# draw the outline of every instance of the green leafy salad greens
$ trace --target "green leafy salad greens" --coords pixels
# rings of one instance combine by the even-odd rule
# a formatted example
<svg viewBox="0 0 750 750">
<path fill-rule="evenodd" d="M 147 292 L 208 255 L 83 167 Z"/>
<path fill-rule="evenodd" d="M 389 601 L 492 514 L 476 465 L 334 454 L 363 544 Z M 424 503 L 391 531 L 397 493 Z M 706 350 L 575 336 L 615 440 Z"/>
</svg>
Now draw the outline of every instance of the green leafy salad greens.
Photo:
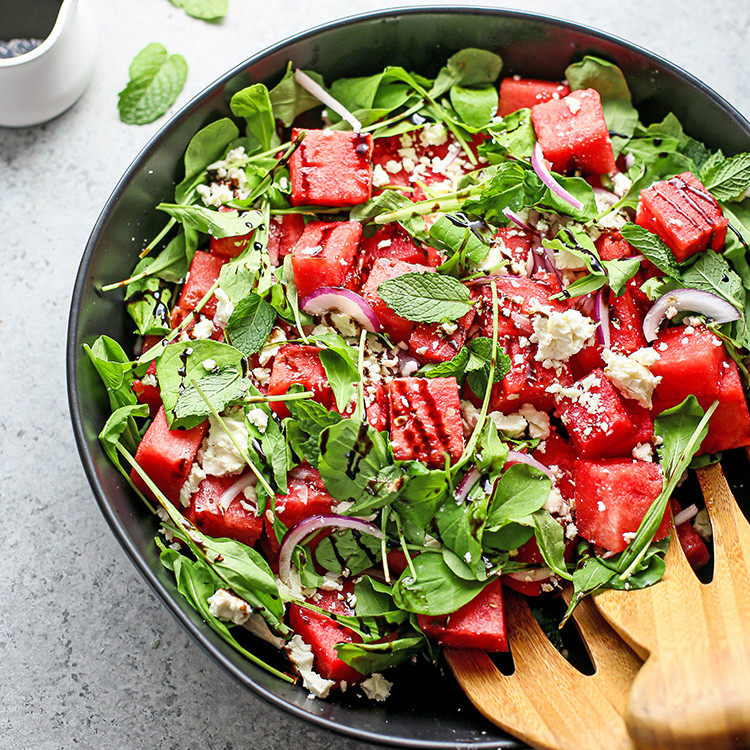
<svg viewBox="0 0 750 750">
<path fill-rule="evenodd" d="M 323 613 L 312 594 L 331 583 L 352 585 L 350 614 L 335 617 L 360 638 L 338 645 L 338 657 L 365 675 L 389 669 L 420 654 L 436 658 L 419 616 L 442 618 L 472 601 L 499 576 L 542 573 L 545 591 L 571 581 L 575 601 L 602 588 L 637 588 L 657 583 L 663 573 L 667 540 L 653 541 L 674 489 L 699 448 L 715 405 L 704 412 L 694 396 L 655 417 L 656 445 L 664 486 L 624 551 L 612 556 L 576 535 L 574 507 L 560 498 L 554 473 L 527 458 L 549 435 L 549 414 L 536 430 L 532 416 L 513 427 L 493 406 L 493 393 L 515 364 L 501 340 L 507 321 L 496 282 L 506 274 L 527 275 L 509 254 L 498 253 L 494 234 L 519 214 L 537 236 L 537 256 L 557 260 L 564 289 L 555 297 L 572 305 L 601 290 L 621 296 L 643 265 L 640 258 L 602 259 L 594 239 L 614 227 L 654 268 L 641 290 L 652 300 L 677 288 L 709 291 L 741 312 L 737 320 L 721 325 L 709 323 L 746 376 L 743 357 L 750 345 L 748 240 L 750 235 L 750 154 L 724 156 L 691 138 L 673 115 L 648 125 L 640 120 L 621 70 L 608 62 L 588 56 L 565 69 L 570 88 L 598 90 L 620 170 L 596 186 L 577 174 L 553 176 L 577 202 L 575 207 L 547 185 L 530 163 L 536 140 L 530 109 L 496 116 L 502 59 L 490 51 L 467 49 L 452 55 L 433 80 L 393 65 L 372 76 L 326 81 L 313 70 L 306 73 L 361 122 L 377 143 L 412 143 L 426 132 L 452 144 L 439 181 L 396 182 L 401 165 L 380 172 L 380 190 L 369 201 L 347 208 L 292 204 L 289 160 L 304 141 L 305 131 L 293 141 L 288 129 L 300 115 L 322 103 L 296 80 L 291 67 L 272 89 L 258 82 L 232 95 L 232 116 L 213 121 L 194 135 L 184 154 L 184 179 L 155 208 L 164 215 L 163 230 L 145 246 L 129 279 L 105 285 L 105 292 L 122 292 L 135 334 L 151 344 L 133 361 L 119 343 L 103 336 L 85 350 L 105 386 L 113 413 L 100 434 L 101 445 L 140 497 L 159 514 L 162 527 L 156 541 L 164 567 L 173 572 L 178 590 L 218 635 L 251 660 L 289 681 L 288 670 L 259 660 L 237 625 L 246 622 L 276 645 L 288 644 L 294 633 L 286 616 L 290 603 Z M 289 532 L 277 511 L 290 489 L 290 472 L 302 464 L 318 472 L 337 516 L 364 520 L 370 532 L 340 526 L 322 539 L 304 534 L 291 551 L 291 569 L 285 581 L 271 565 L 268 548 L 210 536 L 194 525 L 146 474 L 134 456 L 151 419 L 133 390 L 134 383 L 157 383 L 170 429 L 190 430 L 210 419 L 211 436 L 220 434 L 251 480 L 252 501 L 277 549 Z M 377 291 L 386 307 L 415 325 L 439 327 L 449 339 L 467 314 L 483 316 L 482 329 L 460 341 L 451 357 L 403 368 L 405 352 L 384 333 L 372 333 L 336 315 L 313 316 L 301 310 L 291 259 L 271 252 L 271 226 L 292 213 L 311 220 L 358 220 L 367 236 L 387 225 L 440 254 L 436 273 L 409 272 L 381 283 Z M 463 451 L 439 465 L 399 458 L 390 433 L 367 422 L 372 387 L 406 375 L 427 380 L 452 377 L 474 400 L 463 402 Z M 724 252 L 707 251 L 680 263 L 659 236 L 632 222 L 641 190 L 686 171 L 699 177 L 731 223 Z M 185 79 L 184 61 L 153 44 L 137 57 L 119 106 L 126 121 L 140 122 Z M 288 342 L 317 346 L 334 401 L 328 409 L 303 382 L 276 396 L 266 393 L 272 357 Z M 223 265 L 216 281 L 200 300 L 175 318 L 182 282 L 210 237 L 238 242 L 243 249 Z M 219 614 L 209 601 L 220 589 L 229 592 L 245 616 Z M 201 17 L 221 17 L 226 3 L 172 2 Z M 534 539 L 542 562 L 518 558 L 517 549 Z M 352 127 L 329 107 L 325 127 L 346 131 Z M 212 298 L 219 301 L 213 320 L 201 313 Z M 576 552 L 570 559 L 565 550 L 578 538 Z M 395 552 L 404 563 L 394 568 Z"/>
</svg>

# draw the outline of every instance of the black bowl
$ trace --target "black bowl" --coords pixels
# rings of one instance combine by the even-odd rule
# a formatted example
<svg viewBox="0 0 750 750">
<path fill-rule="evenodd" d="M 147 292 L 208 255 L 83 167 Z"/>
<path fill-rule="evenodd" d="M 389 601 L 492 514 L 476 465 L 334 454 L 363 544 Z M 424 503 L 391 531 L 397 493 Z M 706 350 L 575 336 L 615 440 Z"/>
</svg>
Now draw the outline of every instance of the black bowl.
<svg viewBox="0 0 750 750">
<path fill-rule="evenodd" d="M 247 662 L 216 636 L 178 594 L 172 577 L 160 565 L 153 540 L 155 523 L 106 458 L 96 438 L 109 413 L 106 396 L 81 347 L 104 333 L 123 343 L 134 342 L 120 294 L 100 294 L 101 285 L 127 277 L 144 243 L 158 232 L 163 222 L 153 206 L 172 197 L 174 186 L 181 178 L 182 153 L 193 134 L 210 121 L 229 114 L 228 101 L 233 92 L 253 82 L 277 83 L 291 59 L 297 66 L 321 72 L 329 82 L 339 77 L 372 74 L 393 63 L 433 76 L 449 55 L 466 46 L 499 51 L 505 62 L 503 74 L 516 73 L 537 78 L 560 79 L 567 64 L 590 52 L 615 62 L 624 70 L 641 117 L 654 122 L 673 110 L 690 135 L 728 153 L 750 150 L 750 123 L 708 87 L 668 62 L 621 40 L 569 23 L 523 12 L 462 8 L 418 8 L 377 12 L 327 25 L 286 40 L 239 65 L 189 103 L 148 144 L 121 179 L 100 216 L 83 255 L 73 294 L 68 334 L 67 373 L 71 414 L 81 459 L 100 508 L 121 545 L 154 590 L 197 642 L 235 677 L 264 698 L 301 718 L 361 739 L 407 747 L 480 748 L 521 747 L 476 713 L 449 676 L 438 680 L 427 666 L 404 669 L 387 704 L 374 705 L 345 697 L 330 701 L 309 701 L 303 688 L 288 685 Z"/>
</svg>

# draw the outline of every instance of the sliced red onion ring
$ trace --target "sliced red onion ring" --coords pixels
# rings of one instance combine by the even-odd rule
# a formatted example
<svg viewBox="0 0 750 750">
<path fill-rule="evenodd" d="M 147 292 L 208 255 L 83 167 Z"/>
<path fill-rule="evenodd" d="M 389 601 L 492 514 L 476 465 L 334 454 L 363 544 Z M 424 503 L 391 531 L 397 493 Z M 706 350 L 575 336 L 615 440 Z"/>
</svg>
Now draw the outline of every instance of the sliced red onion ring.
<svg viewBox="0 0 750 750">
<path fill-rule="evenodd" d="M 693 504 L 678 512 L 674 517 L 674 522 L 676 528 L 683 524 L 689 521 L 698 514 L 698 510 L 697 505 Z"/>
<path fill-rule="evenodd" d="M 606 348 L 610 348 L 611 344 L 611 338 L 609 308 L 602 290 L 599 290 L 596 295 L 593 310 L 593 319 L 599 324 L 596 330 L 596 339 L 598 344 Z"/>
<path fill-rule="evenodd" d="M 561 288 L 564 288 L 563 280 L 561 275 L 557 268 L 553 252 L 550 248 L 540 245 L 543 254 L 544 266 L 546 270 L 554 275 Z"/>
<path fill-rule="evenodd" d="M 592 187 L 593 191 L 596 198 L 600 200 L 603 205 L 610 207 L 617 203 L 619 199 L 617 195 L 612 192 L 600 187 Z"/>
<path fill-rule="evenodd" d="M 284 537 L 279 556 L 279 578 L 288 586 L 290 579 L 292 553 L 295 547 L 307 537 L 313 533 L 324 528 L 345 529 L 352 529 L 368 534 L 382 540 L 384 536 L 380 529 L 372 523 L 361 519 L 331 514 L 329 515 L 314 515 L 300 521 L 291 528 Z"/>
<path fill-rule="evenodd" d="M 644 318 L 643 329 L 646 340 L 650 342 L 656 340 L 659 327 L 667 315 L 670 308 L 677 312 L 690 311 L 704 315 L 715 323 L 725 323 L 740 319 L 740 313 L 731 303 L 708 291 L 682 288 L 669 292 L 657 299 Z"/>
<path fill-rule="evenodd" d="M 531 162 L 534 170 L 544 184 L 556 195 L 570 204 L 575 209 L 580 211 L 584 204 L 559 184 L 552 175 L 545 164 L 543 151 L 538 141 L 533 148 Z"/>
<path fill-rule="evenodd" d="M 360 132 L 362 128 L 361 122 L 347 109 L 327 92 L 309 76 L 297 68 L 294 75 L 296 82 L 328 107 L 340 115 L 344 120 L 350 124 L 355 132 Z"/>
<path fill-rule="evenodd" d="M 528 454 L 510 450 L 507 457 L 507 464 L 523 463 L 539 470 L 549 477 L 553 484 L 557 481 L 550 469 Z"/>
<path fill-rule="evenodd" d="M 519 227 L 533 234 L 538 234 L 538 231 L 527 223 L 514 211 L 508 207 L 506 207 L 501 212 L 511 221 Z"/>
<path fill-rule="evenodd" d="M 253 486 L 257 483 L 257 478 L 251 471 L 242 476 L 225 490 L 220 497 L 217 504 L 223 514 L 225 513 L 237 495 L 243 492 L 249 486 Z M 246 500 L 247 504 L 255 507 L 257 514 L 257 503 L 252 501 Z"/>
<path fill-rule="evenodd" d="M 334 287 L 321 287 L 309 295 L 302 301 L 301 308 L 304 312 L 313 315 L 322 315 L 336 309 L 347 315 L 367 330 L 371 332 L 379 332 L 383 329 L 377 316 L 367 301 L 360 295 L 346 288 Z"/>
<path fill-rule="evenodd" d="M 530 336 L 534 333 L 533 324 L 529 317 L 520 313 L 513 311 L 511 311 L 508 318 L 512 321 L 518 332 L 526 336 Z"/>
<path fill-rule="evenodd" d="M 474 467 L 468 471 L 458 486 L 454 493 L 454 497 L 457 505 L 463 504 L 472 489 L 480 479 L 481 475 L 479 471 L 476 467 Z"/>
</svg>

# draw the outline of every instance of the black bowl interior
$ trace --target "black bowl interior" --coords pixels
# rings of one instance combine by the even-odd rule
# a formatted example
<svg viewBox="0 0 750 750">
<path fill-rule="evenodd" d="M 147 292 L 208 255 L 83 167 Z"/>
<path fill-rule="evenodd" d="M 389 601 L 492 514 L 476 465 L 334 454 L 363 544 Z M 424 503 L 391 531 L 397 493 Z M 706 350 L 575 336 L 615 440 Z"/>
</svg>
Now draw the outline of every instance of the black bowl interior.
<svg viewBox="0 0 750 750">
<path fill-rule="evenodd" d="M 284 41 L 240 65 L 192 101 L 153 138 L 123 177 L 105 206 L 84 252 L 73 295 L 69 326 L 67 365 L 70 407 L 79 451 L 94 494 L 112 530 L 141 573 L 182 624 L 211 655 L 235 677 L 269 701 L 309 721 L 367 740 L 414 747 L 478 748 L 521 747 L 476 713 L 449 676 L 438 680 L 429 666 L 414 666 L 401 675 L 388 702 L 374 705 L 348 697 L 331 701 L 308 701 L 304 689 L 287 685 L 249 663 L 223 643 L 179 597 L 171 577 L 159 564 L 153 540 L 156 524 L 105 457 L 96 438 L 110 412 L 105 394 L 81 347 L 104 333 L 131 347 L 135 343 L 120 293 L 100 294 L 101 285 L 127 277 L 141 248 L 162 228 L 163 220 L 153 208 L 161 200 L 171 200 L 175 184 L 181 179 L 182 154 L 192 134 L 212 120 L 229 115 L 228 100 L 234 91 L 253 82 L 277 83 L 290 60 L 297 66 L 321 72 L 329 83 L 338 77 L 371 74 L 392 63 L 433 75 L 449 55 L 468 46 L 496 50 L 505 60 L 503 75 L 516 73 L 539 78 L 560 79 L 567 64 L 590 52 L 614 61 L 624 70 L 641 115 L 651 122 L 674 110 L 689 134 L 726 153 L 750 150 L 750 126 L 733 108 L 700 82 L 666 62 L 624 42 L 572 24 L 528 14 L 489 9 L 449 8 L 421 8 L 382 12 L 344 20 Z"/>
</svg>

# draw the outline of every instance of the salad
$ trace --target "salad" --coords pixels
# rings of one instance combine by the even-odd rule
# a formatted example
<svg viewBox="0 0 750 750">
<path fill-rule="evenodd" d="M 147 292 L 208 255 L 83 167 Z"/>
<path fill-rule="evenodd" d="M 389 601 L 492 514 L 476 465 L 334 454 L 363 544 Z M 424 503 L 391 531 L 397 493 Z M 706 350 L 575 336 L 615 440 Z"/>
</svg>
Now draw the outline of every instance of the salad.
<svg viewBox="0 0 750 750">
<path fill-rule="evenodd" d="M 673 115 L 651 124 L 641 121 L 620 68 L 591 56 L 569 65 L 561 82 L 502 75 L 502 60 L 490 50 L 465 49 L 448 59 L 434 79 L 395 66 L 369 77 L 325 81 L 313 71 L 289 70 L 273 89 L 256 83 L 231 97 L 232 114 L 196 132 L 184 154 L 184 178 L 158 210 L 165 214 L 164 230 L 145 247 L 130 277 L 103 289 L 121 290 L 138 339 L 134 360 L 118 342 L 103 336 L 85 350 L 107 389 L 113 413 L 99 436 L 105 451 L 160 521 L 155 543 L 180 592 L 217 634 L 256 664 L 322 698 L 337 690 L 356 690 L 376 701 L 387 698 L 394 666 L 420 659 L 437 660 L 440 646 L 508 651 L 502 593 L 509 588 L 544 600 L 569 581 L 575 593 L 566 618 L 583 596 L 604 588 L 641 588 L 662 578 L 672 510 L 680 540 L 693 567 L 706 565 L 711 524 L 696 504 L 682 509 L 671 496 L 688 468 L 717 460 L 722 451 L 750 445 L 746 358 L 750 346 L 748 240 L 750 233 L 750 153 L 727 156 L 691 138 Z M 279 649 L 287 658 L 261 659 L 258 638 Z"/>
</svg>

